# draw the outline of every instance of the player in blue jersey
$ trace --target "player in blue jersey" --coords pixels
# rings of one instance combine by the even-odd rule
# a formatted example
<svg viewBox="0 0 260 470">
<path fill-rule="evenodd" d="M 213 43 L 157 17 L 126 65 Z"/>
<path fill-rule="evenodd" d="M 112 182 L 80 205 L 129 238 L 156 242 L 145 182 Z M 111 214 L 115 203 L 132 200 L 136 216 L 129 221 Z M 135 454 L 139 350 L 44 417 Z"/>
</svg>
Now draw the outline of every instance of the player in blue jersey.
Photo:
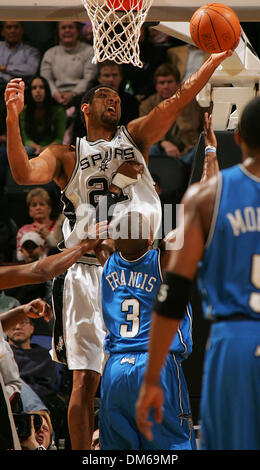
<svg viewBox="0 0 260 470">
<path fill-rule="evenodd" d="M 161 380 L 165 395 L 164 407 L 165 417 L 161 425 L 155 425 L 154 439 L 150 442 L 138 430 L 135 420 L 135 405 L 147 361 L 150 324 L 153 303 L 162 279 L 162 273 L 168 258 L 169 250 L 151 249 L 152 241 L 150 235 L 141 230 L 141 225 L 145 219 L 138 213 L 132 212 L 120 220 L 120 235 L 115 241 L 117 251 L 110 256 L 104 267 L 102 277 L 102 304 L 104 321 L 108 331 L 105 344 L 106 351 L 109 356 L 104 369 L 101 385 L 101 403 L 99 413 L 99 423 L 101 450 L 135 450 L 192 449 L 196 448 L 187 387 L 181 364 L 183 360 L 192 352 L 192 315 L 190 305 L 186 307 L 185 314 L 173 343 L 169 347 L 169 352 Z M 140 229 L 131 239 L 131 223 L 135 230 Z M 148 227 L 144 223 L 143 230 Z"/>
<path fill-rule="evenodd" d="M 235 137 L 242 151 L 243 163 L 222 171 L 204 184 L 191 186 L 184 196 L 183 201 L 185 209 L 184 230 L 184 245 L 182 249 L 171 253 L 171 257 L 162 286 L 167 293 L 163 298 L 159 293 L 155 303 L 152 323 L 149 361 L 137 405 L 137 417 L 138 427 L 148 439 L 152 438 L 151 422 L 149 422 L 148 413 L 151 407 L 155 408 L 159 421 L 161 420 L 163 395 L 159 383 L 159 375 L 172 340 L 188 301 L 190 285 L 198 269 L 199 284 L 203 298 L 204 315 L 213 319 L 210 336 L 206 353 L 201 403 L 201 449 L 216 450 L 260 450 L 260 444 L 260 238 L 260 135 L 259 131 L 260 111 L 260 96 L 247 104 L 242 114 Z"/>
</svg>

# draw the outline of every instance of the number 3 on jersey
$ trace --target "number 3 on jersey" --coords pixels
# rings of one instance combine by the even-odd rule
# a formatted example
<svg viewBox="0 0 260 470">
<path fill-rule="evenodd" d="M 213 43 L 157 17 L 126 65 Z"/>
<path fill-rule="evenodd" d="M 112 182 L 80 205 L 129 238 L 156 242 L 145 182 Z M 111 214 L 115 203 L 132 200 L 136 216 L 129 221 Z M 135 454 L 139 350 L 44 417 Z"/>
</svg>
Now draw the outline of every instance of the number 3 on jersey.
<svg viewBox="0 0 260 470">
<path fill-rule="evenodd" d="M 260 254 L 254 254 L 252 260 L 251 281 L 251 282 L 255 288 L 260 289 Z M 249 305 L 254 312 L 260 313 L 260 293 L 259 293 L 254 292 L 250 294 L 249 303 Z"/>
<path fill-rule="evenodd" d="M 128 298 L 130 299 L 126 299 L 122 302 L 121 309 L 122 312 L 128 312 L 126 316 L 126 321 L 131 322 L 133 323 L 131 325 L 127 324 L 121 324 L 120 329 L 120 335 L 123 337 L 128 338 L 132 338 L 136 336 L 138 334 L 140 326 L 140 305 L 138 300 L 134 298 Z"/>
</svg>

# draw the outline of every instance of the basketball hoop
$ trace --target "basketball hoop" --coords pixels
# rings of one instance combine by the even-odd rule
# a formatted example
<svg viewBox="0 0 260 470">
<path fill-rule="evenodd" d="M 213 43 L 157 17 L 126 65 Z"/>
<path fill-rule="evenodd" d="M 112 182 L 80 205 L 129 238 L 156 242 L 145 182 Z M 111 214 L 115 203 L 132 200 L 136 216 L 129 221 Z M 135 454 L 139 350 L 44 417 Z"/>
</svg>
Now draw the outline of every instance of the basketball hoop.
<svg viewBox="0 0 260 470">
<path fill-rule="evenodd" d="M 93 44 L 94 52 L 93 63 L 102 62 L 106 60 L 110 60 L 120 64 L 122 63 L 131 64 L 135 66 L 142 67 L 143 65 L 139 57 L 140 53 L 139 42 L 141 28 L 145 20 L 153 0 L 81 0 L 87 12 L 93 28 Z"/>
</svg>

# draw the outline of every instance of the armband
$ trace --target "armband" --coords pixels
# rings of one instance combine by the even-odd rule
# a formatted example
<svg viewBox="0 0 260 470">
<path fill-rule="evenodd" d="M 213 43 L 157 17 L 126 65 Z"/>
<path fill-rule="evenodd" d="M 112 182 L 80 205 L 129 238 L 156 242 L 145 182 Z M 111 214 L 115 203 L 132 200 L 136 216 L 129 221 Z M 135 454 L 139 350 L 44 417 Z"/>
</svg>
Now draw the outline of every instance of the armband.
<svg viewBox="0 0 260 470">
<path fill-rule="evenodd" d="M 186 307 L 190 297 L 191 288 L 193 281 L 182 276 L 177 274 L 172 273 L 168 271 L 165 275 L 164 280 L 161 285 L 158 291 L 154 304 L 153 310 L 157 312 L 158 315 L 170 318 L 177 319 L 182 319 L 185 313 Z"/>
<path fill-rule="evenodd" d="M 216 153 L 216 147 L 209 145 L 205 147 L 205 155 L 207 155 L 209 153 Z"/>
<path fill-rule="evenodd" d="M 116 174 L 112 180 L 112 183 L 121 189 L 123 189 L 128 186 L 132 184 L 137 182 L 141 177 L 141 176 L 142 175 L 138 174 L 136 179 L 134 178 L 129 177 L 120 173 L 116 173 Z"/>
</svg>

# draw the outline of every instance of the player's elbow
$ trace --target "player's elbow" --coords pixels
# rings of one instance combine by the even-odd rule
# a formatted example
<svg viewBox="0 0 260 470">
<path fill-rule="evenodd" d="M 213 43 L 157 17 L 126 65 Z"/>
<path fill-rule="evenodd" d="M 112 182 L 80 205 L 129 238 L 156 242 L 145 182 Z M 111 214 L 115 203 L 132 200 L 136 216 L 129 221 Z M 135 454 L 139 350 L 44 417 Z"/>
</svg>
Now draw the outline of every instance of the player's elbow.
<svg viewBox="0 0 260 470">
<path fill-rule="evenodd" d="M 11 169 L 12 176 L 15 182 L 20 185 L 26 185 L 31 184 L 29 171 L 28 173 L 25 167 L 22 171 L 20 168 L 12 166 L 11 167 L 10 165 Z"/>
<path fill-rule="evenodd" d="M 23 174 L 20 173 L 18 174 L 12 171 L 12 175 L 15 182 L 20 185 L 24 185 L 29 184 L 27 180 L 27 178 L 25 178 Z"/>
</svg>

